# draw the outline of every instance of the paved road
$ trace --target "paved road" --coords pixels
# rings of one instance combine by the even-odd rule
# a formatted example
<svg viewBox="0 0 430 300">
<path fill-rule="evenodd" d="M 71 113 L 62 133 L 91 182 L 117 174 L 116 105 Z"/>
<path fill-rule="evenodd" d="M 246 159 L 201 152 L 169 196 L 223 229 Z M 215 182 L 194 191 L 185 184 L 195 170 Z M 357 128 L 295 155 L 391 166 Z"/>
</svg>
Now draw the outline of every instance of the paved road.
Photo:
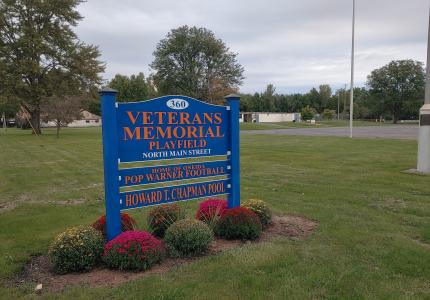
<svg viewBox="0 0 430 300">
<path fill-rule="evenodd" d="M 385 126 L 372 126 L 354 127 L 353 132 L 353 137 L 364 138 L 376 138 L 399 139 L 409 139 L 413 140 L 418 138 L 418 125 L 387 125 Z M 324 128 L 297 128 L 285 129 L 263 130 L 249 130 L 241 131 L 242 134 L 261 134 L 284 135 L 318 136 L 326 136 L 349 137 L 349 127 L 326 127 Z"/>
</svg>

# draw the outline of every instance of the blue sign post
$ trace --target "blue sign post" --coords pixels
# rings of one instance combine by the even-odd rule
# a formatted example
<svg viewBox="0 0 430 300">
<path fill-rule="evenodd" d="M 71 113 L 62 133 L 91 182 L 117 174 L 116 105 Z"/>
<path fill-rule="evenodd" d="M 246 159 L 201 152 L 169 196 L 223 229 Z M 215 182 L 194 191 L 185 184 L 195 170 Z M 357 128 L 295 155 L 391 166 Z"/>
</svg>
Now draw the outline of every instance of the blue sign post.
<svg viewBox="0 0 430 300">
<path fill-rule="evenodd" d="M 222 195 L 228 196 L 228 206 L 232 208 L 240 205 L 239 160 L 239 95 L 226 96 L 227 106 L 209 104 L 186 96 L 166 96 L 146 101 L 123 103 L 116 102 L 116 91 L 111 89 L 103 89 L 101 93 L 104 169 L 107 235 L 109 241 L 121 233 L 120 211 L 135 208 Z M 154 186 L 162 182 L 164 186 Z"/>
</svg>

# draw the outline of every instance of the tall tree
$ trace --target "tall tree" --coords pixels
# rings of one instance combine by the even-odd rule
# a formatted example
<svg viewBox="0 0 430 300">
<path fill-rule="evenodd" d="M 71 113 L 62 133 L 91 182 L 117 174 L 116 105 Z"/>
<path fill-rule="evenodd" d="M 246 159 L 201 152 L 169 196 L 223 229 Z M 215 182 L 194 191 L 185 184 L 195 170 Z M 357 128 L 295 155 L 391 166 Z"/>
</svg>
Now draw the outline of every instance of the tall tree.
<svg viewBox="0 0 430 300">
<path fill-rule="evenodd" d="M 237 54 L 230 51 L 223 41 L 216 38 L 213 32 L 205 28 L 183 26 L 172 30 L 168 33 L 167 37 L 159 42 L 154 53 L 155 58 L 150 67 L 156 72 L 153 75 L 154 82 L 161 94 L 183 94 L 210 102 L 215 102 L 226 94 L 238 89 L 238 86 L 242 84 L 244 68 L 236 61 Z"/>
<path fill-rule="evenodd" d="M 320 85 L 319 88 L 318 94 L 319 94 L 318 100 L 318 104 L 319 112 L 322 113 L 327 107 L 329 103 L 329 101 L 332 95 L 332 91 L 330 85 L 326 84 L 322 84 L 324 85 Z"/>
<path fill-rule="evenodd" d="M 275 90 L 276 90 L 273 84 L 268 84 L 264 93 L 262 93 L 261 98 L 263 106 L 263 110 L 261 111 L 267 112 L 271 112 L 275 111 Z"/>
<path fill-rule="evenodd" d="M 35 134 L 40 132 L 40 111 L 42 100 L 59 93 L 57 83 L 59 79 L 54 75 L 59 71 L 61 80 L 71 80 L 75 83 L 80 83 L 72 93 L 87 93 L 94 90 L 94 85 L 99 84 L 101 80 L 98 74 L 104 70 L 104 65 L 98 60 L 100 53 L 97 47 L 92 45 L 87 45 L 80 41 L 72 29 L 82 18 L 76 8 L 83 0 L 2 0 L 0 4 L 0 63 L 5 72 L 0 72 L 0 80 L 8 91 L 16 96 L 17 101 L 29 111 Z"/>
<path fill-rule="evenodd" d="M 305 101 L 304 105 L 309 106 L 312 108 L 313 108 L 318 111 L 320 108 L 320 96 L 318 90 L 317 90 L 314 88 L 312 88 L 305 96 Z"/>
<path fill-rule="evenodd" d="M 424 97 L 425 75 L 423 67 L 423 63 L 411 60 L 400 60 L 393 61 L 379 69 L 373 70 L 368 77 L 367 84 L 370 94 L 374 100 L 377 107 L 384 109 L 384 113 L 390 113 L 395 124 L 403 114 L 409 114 L 406 112 L 414 111 L 418 112 L 420 106 L 422 105 Z"/>
<path fill-rule="evenodd" d="M 108 86 L 118 91 L 117 99 L 121 102 L 128 102 L 140 100 L 146 100 L 150 95 L 150 83 L 145 79 L 144 75 L 141 71 L 139 74 L 135 75 L 128 76 L 119 74 L 116 74 L 114 78 L 108 83 Z"/>
</svg>

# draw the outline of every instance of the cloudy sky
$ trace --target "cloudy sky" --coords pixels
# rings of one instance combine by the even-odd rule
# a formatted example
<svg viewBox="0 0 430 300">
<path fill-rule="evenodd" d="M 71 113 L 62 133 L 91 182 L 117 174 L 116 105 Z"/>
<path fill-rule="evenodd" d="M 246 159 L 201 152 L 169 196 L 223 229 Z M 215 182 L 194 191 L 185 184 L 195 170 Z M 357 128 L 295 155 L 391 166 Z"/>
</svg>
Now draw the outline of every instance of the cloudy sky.
<svg viewBox="0 0 430 300">
<path fill-rule="evenodd" d="M 170 1 L 164 0 L 153 1 L 131 0 L 89 0 L 78 7 L 84 18 L 75 30 L 82 41 L 100 46 L 102 58 L 107 64 L 105 79 L 110 79 L 117 73 L 131 75 L 142 71 L 146 76 L 151 72 L 149 65 L 153 59 L 152 54 L 158 41 L 166 36 L 170 29 L 184 25 L 205 27 L 213 31 L 217 37 L 222 39 L 232 51 L 238 53 L 238 60 L 244 66 L 246 78 L 240 92 L 251 92 L 262 91 L 268 83 L 274 84 L 279 93 L 303 92 L 314 86 L 327 83 L 337 88 L 349 83 L 350 67 L 352 0 L 267 0 L 263 1 L 247 0 L 231 1 L 219 0 L 215 1 L 195 0 Z M 356 0 L 356 85 L 363 85 L 370 71 L 387 63 L 392 60 L 410 58 L 425 62 L 429 4 L 429 0 Z"/>
</svg>

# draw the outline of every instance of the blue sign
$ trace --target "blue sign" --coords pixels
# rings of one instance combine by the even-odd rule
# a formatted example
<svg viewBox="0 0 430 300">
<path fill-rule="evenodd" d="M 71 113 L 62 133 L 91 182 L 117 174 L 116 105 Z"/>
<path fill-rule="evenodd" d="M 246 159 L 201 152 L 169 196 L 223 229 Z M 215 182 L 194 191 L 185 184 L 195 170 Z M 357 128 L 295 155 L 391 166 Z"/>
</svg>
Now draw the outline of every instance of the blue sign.
<svg viewBox="0 0 430 300">
<path fill-rule="evenodd" d="M 180 96 L 168 96 L 147 101 L 130 103 L 118 103 L 117 113 L 119 158 L 121 162 L 127 162 L 195 157 L 221 155 L 225 155 L 228 150 L 228 140 L 230 124 L 229 112 L 226 106 L 211 105 L 191 98 Z"/>
<path fill-rule="evenodd" d="M 220 180 L 207 182 L 178 185 L 166 187 L 147 189 L 139 190 L 128 192 L 120 193 L 120 199 L 121 209 L 127 209 L 168 203 L 180 201 L 197 199 L 207 197 L 219 195 L 227 195 L 229 190 L 231 189 L 230 180 L 224 179 L 226 180 Z"/>
<path fill-rule="evenodd" d="M 240 206 L 239 163 L 239 96 L 233 95 L 226 96 L 227 106 L 209 104 L 186 96 L 166 96 L 146 101 L 126 103 L 116 103 L 116 90 L 105 89 L 101 91 L 104 169 L 107 233 L 109 241 L 121 232 L 120 210 L 128 209 L 202 198 L 219 195 L 227 195 L 229 207 Z M 146 165 L 137 167 L 131 165 L 137 163 Z M 164 182 L 162 187 L 153 186 Z"/>
<path fill-rule="evenodd" d="M 168 165 L 162 165 L 121 169 L 119 170 L 120 178 L 120 186 L 129 186 L 150 184 L 163 182 L 185 180 L 189 179 L 209 177 L 226 175 L 230 174 L 231 167 L 228 160 L 224 160 L 222 161 L 216 161 L 202 162 Z"/>
</svg>

